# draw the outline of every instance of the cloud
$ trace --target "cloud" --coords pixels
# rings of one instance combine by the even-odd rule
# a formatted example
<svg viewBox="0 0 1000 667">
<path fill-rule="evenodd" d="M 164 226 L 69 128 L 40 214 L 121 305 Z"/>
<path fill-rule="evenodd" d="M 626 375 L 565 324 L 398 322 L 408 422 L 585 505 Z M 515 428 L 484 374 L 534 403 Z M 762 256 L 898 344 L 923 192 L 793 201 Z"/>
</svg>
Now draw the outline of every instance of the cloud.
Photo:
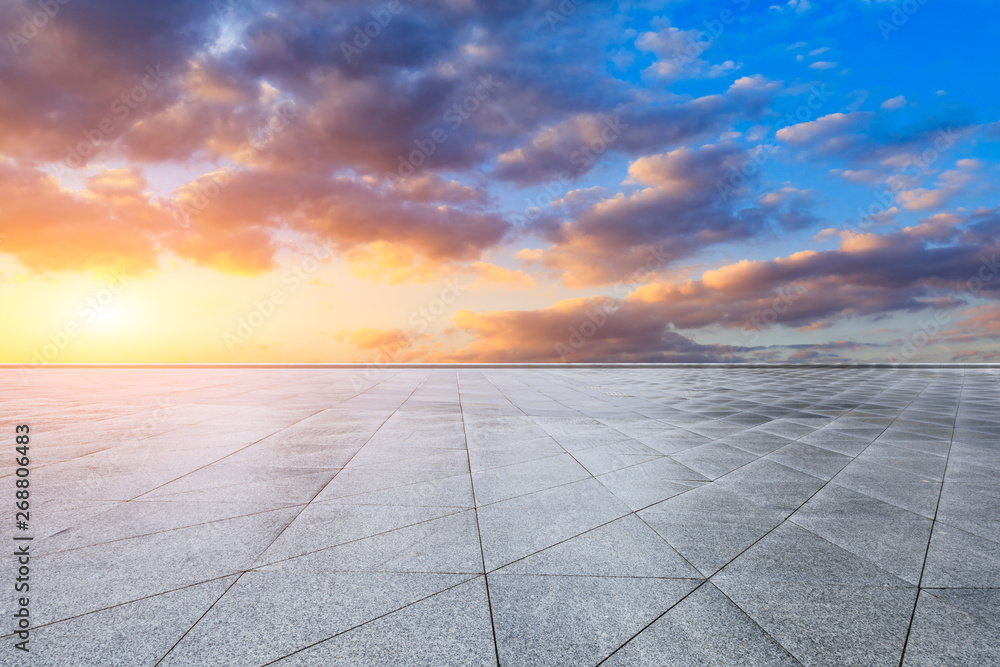
<svg viewBox="0 0 1000 667">
<path fill-rule="evenodd" d="M 533 277 L 521 270 L 513 270 L 491 263 L 478 261 L 469 264 L 469 270 L 479 277 L 475 286 L 481 286 L 487 283 L 494 283 L 513 288 L 531 288 L 535 286 Z"/>
<path fill-rule="evenodd" d="M 406 279 L 407 271 L 423 261 L 432 265 L 459 260 L 476 260 L 485 249 L 498 243 L 510 227 L 506 220 L 481 208 L 481 197 L 458 182 L 433 180 L 402 185 L 399 189 L 381 187 L 357 178 L 327 178 L 290 172 L 266 172 L 258 170 L 228 173 L 225 186 L 200 210 L 196 207 L 200 193 L 211 191 L 210 184 L 223 182 L 221 176 L 209 174 L 180 187 L 175 198 L 193 211 L 190 224 L 168 241 L 172 249 L 197 263 L 218 266 L 220 257 L 226 257 L 248 272 L 269 269 L 276 247 L 269 238 L 281 229 L 291 229 L 330 245 L 356 263 L 368 265 L 374 272 L 367 277 L 382 275 L 377 269 L 403 270 L 396 282 Z M 413 187 L 419 191 L 419 197 L 414 197 Z"/>
<path fill-rule="evenodd" d="M 419 344 L 432 338 L 429 334 L 395 328 L 391 329 L 363 328 L 352 332 L 342 331 L 333 337 L 340 341 L 347 341 L 363 351 L 369 351 L 378 353 L 373 360 L 377 363 L 406 363 L 421 360 L 432 350 L 432 346 Z"/>
<path fill-rule="evenodd" d="M 825 252 L 805 251 L 772 260 L 745 260 L 704 272 L 699 279 L 650 283 L 636 289 L 623 298 L 604 296 L 568 300 L 540 310 L 476 313 L 466 310 L 456 314 L 455 325 L 476 339 L 465 351 L 454 355 L 457 360 L 504 361 L 555 360 L 561 355 L 572 361 L 713 360 L 736 357 L 744 359 L 761 353 L 752 347 L 764 332 L 775 326 L 810 331 L 821 330 L 844 318 L 881 319 L 889 314 L 955 308 L 971 297 L 994 297 L 1000 288 L 996 255 L 1000 250 L 1000 213 L 983 211 L 968 217 L 951 233 L 952 245 L 942 245 L 940 233 L 925 237 L 911 230 L 886 234 L 844 234 L 839 248 Z M 858 350 L 863 343 L 841 341 L 793 346 L 792 360 L 835 360 L 835 350 Z M 702 346 L 681 333 L 703 330 L 711 326 L 739 332 L 738 346 Z M 995 306 L 966 312 L 965 328 L 985 337 L 992 335 L 998 318 Z M 947 332 L 958 340 L 968 340 L 966 332 Z"/>
<path fill-rule="evenodd" d="M 528 144 L 501 154 L 498 159 L 495 176 L 524 186 L 557 180 L 564 173 L 572 180 L 590 171 L 607 151 L 621 152 L 627 155 L 647 154 L 652 151 L 716 132 L 737 118 L 755 117 L 765 110 L 770 101 L 780 92 L 782 86 L 759 75 L 738 78 L 724 94 L 708 95 L 688 101 L 675 102 L 642 108 L 636 105 L 621 107 L 608 114 L 581 114 L 538 132 Z"/>
<path fill-rule="evenodd" d="M 665 270 L 678 261 L 707 246 L 749 238 L 769 228 L 799 228 L 811 223 L 808 192 L 791 189 L 782 190 L 755 202 L 747 198 L 748 192 L 738 192 L 728 200 L 720 196 L 720 189 L 728 183 L 728 176 L 749 158 L 736 144 L 710 144 L 696 149 L 682 148 L 637 159 L 629 166 L 629 180 L 640 187 L 630 194 L 620 193 L 601 199 L 559 226 L 543 230 L 554 245 L 543 253 L 543 263 L 550 269 L 561 271 L 564 285 L 577 286 L 636 281 L 639 274 Z"/>
<path fill-rule="evenodd" d="M 141 171 L 129 168 L 103 170 L 88 178 L 83 190 L 76 192 L 65 189 L 55 178 L 36 169 L 18 167 L 0 161 L 0 233 L 5 235 L 2 251 L 12 254 L 25 266 L 38 271 L 95 270 L 110 266 L 122 267 L 133 271 L 144 271 L 157 267 L 161 239 L 180 230 L 172 212 L 148 194 L 146 181 Z"/>
<path fill-rule="evenodd" d="M 674 79 L 681 76 L 688 78 L 713 78 L 722 76 L 738 68 L 737 64 L 731 60 L 712 65 L 700 57 L 713 44 L 711 34 L 698 29 L 683 30 L 673 26 L 665 19 L 659 19 L 659 30 L 641 33 L 635 41 L 637 49 L 643 52 L 655 54 L 657 59 L 648 67 L 647 72 L 663 78 Z"/>
<path fill-rule="evenodd" d="M 924 211 L 941 209 L 953 199 L 966 192 L 977 180 L 976 172 L 983 166 L 978 160 L 959 160 L 956 164 L 956 169 L 946 171 L 940 174 L 934 188 L 920 188 L 899 192 L 896 197 L 896 201 L 906 210 L 915 211 Z"/>
<path fill-rule="evenodd" d="M 979 340 L 995 340 L 1000 339 L 1000 304 L 991 303 L 962 311 L 959 315 L 960 319 L 955 323 L 953 328 L 942 333 L 949 342 L 969 342 Z"/>
<path fill-rule="evenodd" d="M 620 108 L 635 124 L 635 138 L 622 143 L 628 151 L 686 119 L 675 138 L 702 131 L 699 115 L 715 104 L 761 104 L 766 91 L 743 90 L 730 102 L 707 100 L 677 112 L 647 104 L 626 82 L 594 74 L 602 57 L 592 47 L 615 39 L 604 23 L 622 18 L 591 17 L 554 34 L 526 40 L 541 16 L 535 3 L 443 2 L 401 12 L 349 58 L 342 45 L 355 43 L 355 28 L 373 20 L 365 7 L 356 4 L 300 2 L 243 4 L 231 13 L 218 13 L 216 4 L 177 0 L 121 8 L 107 0 L 61 6 L 58 17 L 12 57 L 0 61 L 1 154 L 18 170 L 71 160 L 58 170 L 63 182 L 75 182 L 102 163 L 156 165 L 166 172 L 198 174 L 162 200 L 131 201 L 127 214 L 137 223 L 121 229 L 123 238 L 81 259 L 70 260 L 76 251 L 43 248 L 45 241 L 22 232 L 16 252 L 30 267 L 74 267 L 134 253 L 133 265 L 153 266 L 160 251 L 168 251 L 197 264 L 246 273 L 272 269 L 276 234 L 288 229 L 333 244 L 341 254 L 365 255 L 377 267 L 409 257 L 411 273 L 454 261 L 471 262 L 506 236 L 511 226 L 493 211 L 482 180 L 466 180 L 528 136 L 543 135 L 547 127 L 573 126 L 587 140 L 594 140 L 588 121 Z M 52 203 L 80 209 L 72 236 L 98 235 L 117 224 L 100 218 L 122 204 L 84 193 L 53 193 Z M 36 5 L 25 0 L 0 6 L 0 24 L 13 25 Z M 280 108 L 294 109 L 294 116 L 273 132 L 274 116 Z M 19 214 L 46 207 L 25 201 L 7 206 Z M 579 54 L 571 63 L 552 51 L 555 43 Z M 385 178 L 400 171 L 407 162 L 414 172 L 403 180 Z M 56 187 L 24 174 L 40 192 Z M 579 11 L 601 13 L 605 3 L 596 2 Z M 248 153 L 248 141 L 261 147 Z"/>
<path fill-rule="evenodd" d="M 448 353 L 445 358 L 461 362 L 584 362 L 593 361 L 616 362 L 700 362 L 732 359 L 739 349 L 723 345 L 703 345 L 675 332 L 667 330 L 655 314 L 637 304 L 621 304 L 612 299 L 598 298 L 561 301 L 548 308 L 532 311 L 502 311 L 483 313 L 462 310 L 455 314 L 454 326 L 475 338 L 468 348 Z"/>
<path fill-rule="evenodd" d="M 902 94 L 885 101 L 880 105 L 882 109 L 890 110 L 896 110 L 905 107 L 907 103 L 906 99 Z"/>
<path fill-rule="evenodd" d="M 927 153 L 937 157 L 956 146 L 962 138 L 979 127 L 963 112 L 951 111 L 944 115 L 923 120 L 914 125 L 900 125 L 894 118 L 895 114 L 863 111 L 834 112 L 814 120 L 783 127 L 776 132 L 777 139 L 796 150 L 799 157 L 806 160 L 812 157 L 843 159 L 853 169 L 870 169 L 876 166 L 883 170 L 901 170 L 925 163 Z"/>
<path fill-rule="evenodd" d="M 855 111 L 848 113 L 834 113 L 826 115 L 815 120 L 792 125 L 779 129 L 776 133 L 776 137 L 780 140 L 793 145 L 813 145 L 820 144 L 822 150 L 827 151 L 835 150 L 843 147 L 847 138 L 859 136 L 861 130 L 865 128 L 872 118 L 872 113 Z"/>
</svg>

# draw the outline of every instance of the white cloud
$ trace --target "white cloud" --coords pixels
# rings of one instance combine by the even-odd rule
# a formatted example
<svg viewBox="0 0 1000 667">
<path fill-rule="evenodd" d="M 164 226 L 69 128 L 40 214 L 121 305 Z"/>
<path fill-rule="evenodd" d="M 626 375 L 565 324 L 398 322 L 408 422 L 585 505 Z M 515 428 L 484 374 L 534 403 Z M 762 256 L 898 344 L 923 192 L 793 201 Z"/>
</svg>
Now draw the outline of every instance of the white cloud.
<svg viewBox="0 0 1000 667">
<path fill-rule="evenodd" d="M 891 110 L 896 110 L 905 107 L 907 103 L 906 99 L 902 94 L 885 101 L 880 105 L 882 109 Z"/>
</svg>

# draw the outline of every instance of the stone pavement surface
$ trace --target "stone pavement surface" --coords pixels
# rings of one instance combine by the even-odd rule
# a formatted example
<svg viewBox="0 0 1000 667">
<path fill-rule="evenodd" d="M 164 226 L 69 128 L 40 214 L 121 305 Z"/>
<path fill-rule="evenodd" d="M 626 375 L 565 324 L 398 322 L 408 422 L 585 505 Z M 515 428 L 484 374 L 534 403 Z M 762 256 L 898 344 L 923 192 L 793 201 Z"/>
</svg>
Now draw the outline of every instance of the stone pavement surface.
<svg viewBox="0 0 1000 667">
<path fill-rule="evenodd" d="M 2 558 L 0 663 L 44 665 L 935 665 L 1000 665 L 1000 375 L 985 369 L 710 368 L 382 369 L 53 369 L 0 372 L 3 423 L 9 442 L 0 471 L 0 513 L 8 546 L 14 530 L 14 425 L 31 426 L 31 654 L 12 650 L 14 558 Z"/>
</svg>

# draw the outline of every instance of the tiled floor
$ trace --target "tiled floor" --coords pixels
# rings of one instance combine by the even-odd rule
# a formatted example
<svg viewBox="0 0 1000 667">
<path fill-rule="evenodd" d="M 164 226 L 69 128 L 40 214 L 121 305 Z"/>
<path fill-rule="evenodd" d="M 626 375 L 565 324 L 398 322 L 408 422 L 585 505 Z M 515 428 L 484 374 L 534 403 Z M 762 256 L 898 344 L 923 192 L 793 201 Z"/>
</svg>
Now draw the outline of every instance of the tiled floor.
<svg viewBox="0 0 1000 667">
<path fill-rule="evenodd" d="M 300 370 L 41 370 L 24 377 L 14 369 L 0 374 L 3 420 L 10 449 L 0 469 L 0 516 L 12 537 L 14 424 L 32 426 L 32 631 L 30 657 L 13 650 L 10 634 L 0 644 L 0 664 L 54 665 L 895 665 L 1000 665 L 1000 375 L 981 369 L 468 368 L 464 369 Z M 2 564 L 4 634 L 11 631 L 13 558 Z"/>
</svg>

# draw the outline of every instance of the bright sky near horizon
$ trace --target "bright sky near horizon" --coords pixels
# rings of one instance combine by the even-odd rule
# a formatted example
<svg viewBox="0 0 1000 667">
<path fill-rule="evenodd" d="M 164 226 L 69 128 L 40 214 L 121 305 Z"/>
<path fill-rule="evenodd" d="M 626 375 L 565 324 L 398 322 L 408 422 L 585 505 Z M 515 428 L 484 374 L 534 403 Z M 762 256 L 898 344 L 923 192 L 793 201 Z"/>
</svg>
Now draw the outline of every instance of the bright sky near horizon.
<svg viewBox="0 0 1000 667">
<path fill-rule="evenodd" d="M 1000 93 L 995 84 L 1000 7 L 986 0 L 795 0 L 773 3 L 746 0 L 601 2 L 597 0 L 377 0 L 373 2 L 233 0 L 124 3 L 107 0 L 11 0 L 0 5 L 0 289 L 5 310 L 0 362 L 801 361 L 996 361 L 1000 353 L 1000 201 Z"/>
</svg>

